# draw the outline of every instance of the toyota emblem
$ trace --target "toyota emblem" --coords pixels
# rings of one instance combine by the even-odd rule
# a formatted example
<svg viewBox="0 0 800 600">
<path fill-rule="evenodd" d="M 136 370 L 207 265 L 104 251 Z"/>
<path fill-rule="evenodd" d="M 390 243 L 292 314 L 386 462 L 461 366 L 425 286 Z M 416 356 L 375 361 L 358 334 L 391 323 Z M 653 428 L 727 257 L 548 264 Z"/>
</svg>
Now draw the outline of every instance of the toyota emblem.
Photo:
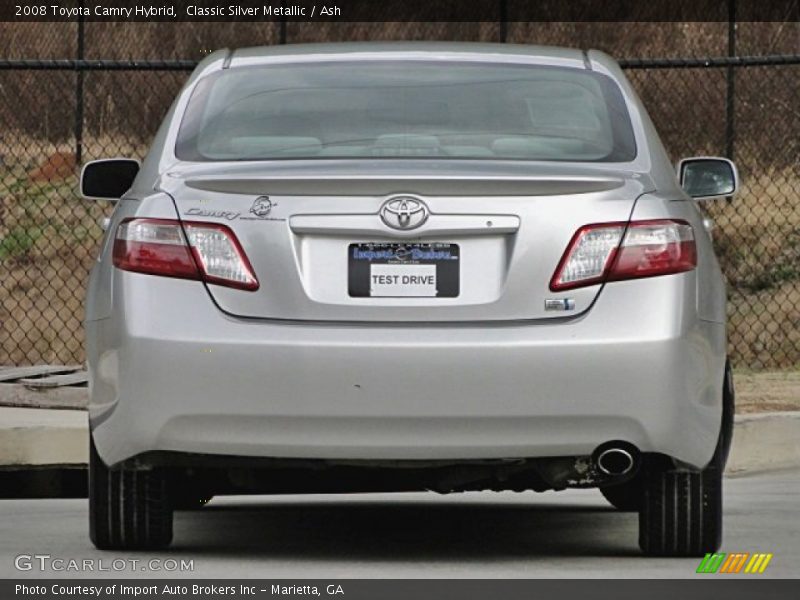
<svg viewBox="0 0 800 600">
<path fill-rule="evenodd" d="M 386 225 L 395 229 L 407 230 L 414 229 L 422 225 L 427 219 L 430 213 L 428 207 L 419 199 L 408 196 L 398 196 L 389 199 L 383 204 L 380 210 L 380 214 L 381 218 Z"/>
</svg>

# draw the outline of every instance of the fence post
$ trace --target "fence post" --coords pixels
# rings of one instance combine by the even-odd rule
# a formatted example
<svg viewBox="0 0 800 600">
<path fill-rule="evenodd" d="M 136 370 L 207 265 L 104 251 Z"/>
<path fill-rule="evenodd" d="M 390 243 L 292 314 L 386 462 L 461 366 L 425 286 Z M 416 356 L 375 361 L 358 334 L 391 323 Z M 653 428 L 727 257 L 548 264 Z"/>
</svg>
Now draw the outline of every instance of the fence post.
<svg viewBox="0 0 800 600">
<path fill-rule="evenodd" d="M 735 124 L 735 66 L 729 65 L 727 69 L 726 112 L 726 157 L 733 160 L 734 156 Z M 736 0 L 728 0 L 728 56 L 732 58 L 736 56 Z"/>
<path fill-rule="evenodd" d="M 287 42 L 287 19 L 285 15 L 281 14 L 279 21 L 279 38 L 278 43 L 281 45 L 285 45 Z M 281 0 L 281 8 L 285 8 L 285 0 Z"/>
<path fill-rule="evenodd" d="M 75 155 L 76 165 L 82 164 L 83 136 L 84 106 L 84 71 L 77 68 L 76 75 L 76 106 L 74 130 L 75 140 Z M 81 9 L 77 25 L 77 59 L 80 61 L 85 58 L 85 49 L 84 45 L 85 25 L 83 14 L 84 0 L 79 0 L 79 6 Z"/>
<path fill-rule="evenodd" d="M 499 40 L 502 44 L 507 42 L 508 29 L 507 31 L 507 0 L 499 0 Z"/>
</svg>

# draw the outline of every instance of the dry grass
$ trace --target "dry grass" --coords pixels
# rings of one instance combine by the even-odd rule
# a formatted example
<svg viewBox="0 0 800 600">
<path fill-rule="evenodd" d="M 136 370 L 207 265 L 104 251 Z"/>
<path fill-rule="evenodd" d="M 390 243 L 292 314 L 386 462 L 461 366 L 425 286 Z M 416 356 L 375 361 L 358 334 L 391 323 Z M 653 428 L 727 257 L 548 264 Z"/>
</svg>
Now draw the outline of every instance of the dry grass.
<svg viewBox="0 0 800 600">
<path fill-rule="evenodd" d="M 83 306 L 85 285 L 102 233 L 99 223 L 105 208 L 80 199 L 75 195 L 76 178 L 72 177 L 55 185 L 31 183 L 23 173 L 3 175 L 1 185 L 3 193 L 0 203 L 0 364 L 54 363 L 67 364 L 83 361 Z"/>
<path fill-rule="evenodd" d="M 38 137 L 20 135 L 19 133 L 0 130 L 0 195 L 7 195 L 9 185 L 21 183 L 29 172 L 41 166 L 56 153 L 75 153 L 75 143 L 56 142 Z M 144 158 L 149 148 L 149 141 L 132 139 L 126 136 L 112 135 L 94 135 L 83 138 L 83 162 L 98 158 L 119 157 Z M 5 161 L 5 170 L 1 169 Z M 60 185 L 65 182 L 53 182 Z"/>
<path fill-rule="evenodd" d="M 748 294 L 740 292 L 729 294 L 728 315 L 729 349 L 735 364 L 755 368 L 791 368 L 800 364 L 800 281 L 794 280 L 783 284 L 776 288 L 771 288 Z"/>
<path fill-rule="evenodd" d="M 767 168 L 757 174 L 746 176 L 740 193 L 732 202 L 718 201 L 705 204 L 708 213 L 714 220 L 716 226 L 714 237 L 718 255 L 732 284 L 737 288 L 755 291 L 800 278 L 800 169 L 794 168 L 778 169 Z"/>
<path fill-rule="evenodd" d="M 746 175 L 741 193 L 730 203 L 719 201 L 707 204 L 708 213 L 715 221 L 714 237 L 716 250 L 729 284 L 728 295 L 729 338 L 732 355 L 737 364 L 757 368 L 787 368 L 800 364 L 800 175 L 795 168 L 767 169 L 756 175 Z"/>
</svg>

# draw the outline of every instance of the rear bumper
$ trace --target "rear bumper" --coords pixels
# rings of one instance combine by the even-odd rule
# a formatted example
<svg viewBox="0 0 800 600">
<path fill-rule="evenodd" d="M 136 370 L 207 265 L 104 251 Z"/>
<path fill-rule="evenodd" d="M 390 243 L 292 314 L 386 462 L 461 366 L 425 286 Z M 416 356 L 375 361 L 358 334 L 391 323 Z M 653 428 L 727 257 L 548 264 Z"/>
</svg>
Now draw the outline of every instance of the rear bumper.
<svg viewBox="0 0 800 600">
<path fill-rule="evenodd" d="M 294 324 L 246 321 L 229 317 L 218 310 L 198 283 L 125 273 L 111 318 L 87 323 L 91 386 L 90 419 L 99 454 L 110 465 L 151 450 L 261 457 L 392 460 L 478 459 L 586 455 L 608 440 L 625 440 L 645 452 L 662 452 L 694 466 L 703 466 L 711 457 L 719 433 L 725 349 L 725 325 L 698 320 L 686 286 L 694 287 L 693 273 L 607 286 L 590 312 L 569 321 L 507 324 L 391 325 Z M 160 305 L 157 298 L 181 298 L 190 303 L 185 307 Z M 141 301 L 145 283 L 149 302 Z"/>
</svg>

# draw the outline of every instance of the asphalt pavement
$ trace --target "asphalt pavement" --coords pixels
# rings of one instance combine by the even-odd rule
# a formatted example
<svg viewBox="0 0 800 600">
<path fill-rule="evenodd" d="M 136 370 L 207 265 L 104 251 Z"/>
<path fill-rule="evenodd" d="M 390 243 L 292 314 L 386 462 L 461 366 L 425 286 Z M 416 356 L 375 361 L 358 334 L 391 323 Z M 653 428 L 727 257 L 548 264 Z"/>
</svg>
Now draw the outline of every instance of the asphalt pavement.
<svg viewBox="0 0 800 600">
<path fill-rule="evenodd" d="M 473 493 L 453 495 L 415 494 L 336 496 L 232 497 L 216 498 L 200 511 L 176 513 L 174 546 L 166 553 L 98 552 L 87 538 L 87 509 L 86 500 L 0 500 L 0 577 L 159 577 L 225 578 L 242 577 L 275 578 L 386 578 L 649 577 L 670 578 L 722 576 L 694 574 L 700 560 L 643 558 L 637 547 L 637 514 L 614 511 L 596 490 L 572 490 L 555 493 Z M 768 552 L 774 555 L 764 575 L 735 575 L 731 577 L 800 577 L 800 469 L 727 478 L 725 486 L 725 537 L 722 552 Z M 70 569 L 88 559 L 95 570 L 79 572 Z M 181 560 L 192 565 L 192 572 L 162 570 L 179 566 Z M 161 560 L 160 571 L 142 570 L 153 558 Z"/>
</svg>

